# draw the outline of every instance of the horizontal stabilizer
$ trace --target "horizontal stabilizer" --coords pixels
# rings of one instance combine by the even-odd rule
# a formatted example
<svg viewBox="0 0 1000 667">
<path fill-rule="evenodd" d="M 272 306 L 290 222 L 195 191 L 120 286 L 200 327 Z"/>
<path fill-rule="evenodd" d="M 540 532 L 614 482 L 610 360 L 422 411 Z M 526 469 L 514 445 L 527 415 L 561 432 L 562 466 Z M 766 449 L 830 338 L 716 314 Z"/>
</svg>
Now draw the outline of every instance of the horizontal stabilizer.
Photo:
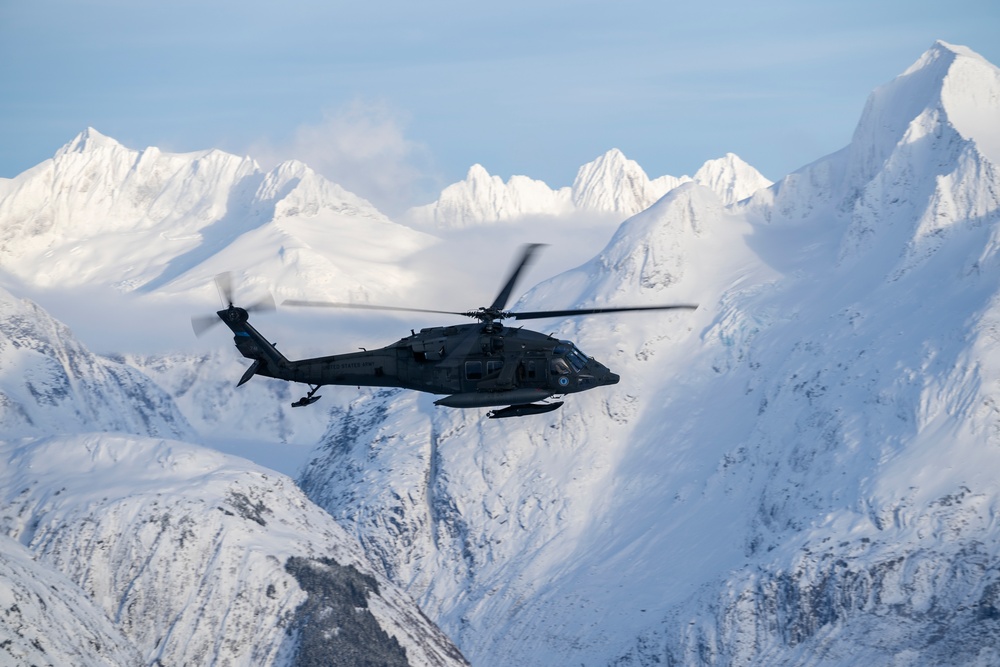
<svg viewBox="0 0 1000 667">
<path fill-rule="evenodd" d="M 260 366 L 260 360 L 255 360 L 251 366 L 247 370 L 243 375 L 239 381 L 237 387 L 242 385 L 248 381 L 256 373 Z"/>
</svg>

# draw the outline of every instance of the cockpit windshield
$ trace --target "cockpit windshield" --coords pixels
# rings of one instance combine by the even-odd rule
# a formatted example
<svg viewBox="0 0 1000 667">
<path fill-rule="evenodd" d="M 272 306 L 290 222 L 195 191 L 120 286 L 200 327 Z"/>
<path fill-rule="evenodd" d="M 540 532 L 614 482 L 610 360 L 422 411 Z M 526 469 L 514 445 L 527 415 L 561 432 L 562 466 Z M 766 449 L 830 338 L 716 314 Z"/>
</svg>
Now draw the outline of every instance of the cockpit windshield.
<svg viewBox="0 0 1000 667">
<path fill-rule="evenodd" d="M 560 341 L 561 344 L 554 349 L 554 353 L 565 358 L 571 366 L 574 372 L 580 372 L 586 366 L 588 359 L 571 341 Z"/>
</svg>

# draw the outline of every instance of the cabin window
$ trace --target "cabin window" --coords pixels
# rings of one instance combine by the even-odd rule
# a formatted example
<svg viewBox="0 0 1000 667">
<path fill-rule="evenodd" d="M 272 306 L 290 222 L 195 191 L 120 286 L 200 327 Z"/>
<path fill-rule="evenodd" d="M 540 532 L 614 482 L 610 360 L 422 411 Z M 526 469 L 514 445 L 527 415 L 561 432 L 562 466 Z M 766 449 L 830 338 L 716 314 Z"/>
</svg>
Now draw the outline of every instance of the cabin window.
<svg viewBox="0 0 1000 667">
<path fill-rule="evenodd" d="M 486 374 L 489 375 L 500 372 L 504 364 L 503 360 L 488 360 L 486 367 Z"/>
<path fill-rule="evenodd" d="M 483 365 L 482 361 L 467 361 L 465 364 L 465 374 L 467 380 L 479 380 L 483 378 Z"/>
</svg>

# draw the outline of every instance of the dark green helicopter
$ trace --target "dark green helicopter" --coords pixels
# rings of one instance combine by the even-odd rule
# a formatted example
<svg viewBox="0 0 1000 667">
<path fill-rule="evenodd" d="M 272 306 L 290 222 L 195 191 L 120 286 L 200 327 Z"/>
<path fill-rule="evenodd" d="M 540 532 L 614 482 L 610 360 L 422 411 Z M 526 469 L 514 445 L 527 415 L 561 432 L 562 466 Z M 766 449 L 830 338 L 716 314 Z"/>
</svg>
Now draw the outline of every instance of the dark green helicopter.
<svg viewBox="0 0 1000 667">
<path fill-rule="evenodd" d="M 291 406 L 308 406 L 322 397 L 315 393 L 324 385 L 396 387 L 442 395 L 434 404 L 454 408 L 498 407 L 487 414 L 492 419 L 544 413 L 560 408 L 562 401 L 539 403 L 550 398 L 619 383 L 620 377 L 598 361 L 582 353 L 573 343 L 527 329 L 504 326 L 503 320 L 525 320 L 598 314 L 697 308 L 692 305 L 641 306 L 522 312 L 504 311 L 519 276 L 531 261 L 540 244 L 525 245 L 518 263 L 492 305 L 472 311 L 460 312 L 317 301 L 285 300 L 282 305 L 383 310 L 458 315 L 474 318 L 479 323 L 425 328 L 383 348 L 293 361 L 287 359 L 248 322 L 250 312 L 275 308 L 271 298 L 244 309 L 233 305 L 231 278 L 225 273 L 215 279 L 228 306 L 214 315 L 191 320 L 198 335 L 221 320 L 232 330 L 237 349 L 253 362 L 238 382 L 238 387 L 257 375 L 307 384 L 311 390 Z"/>
</svg>

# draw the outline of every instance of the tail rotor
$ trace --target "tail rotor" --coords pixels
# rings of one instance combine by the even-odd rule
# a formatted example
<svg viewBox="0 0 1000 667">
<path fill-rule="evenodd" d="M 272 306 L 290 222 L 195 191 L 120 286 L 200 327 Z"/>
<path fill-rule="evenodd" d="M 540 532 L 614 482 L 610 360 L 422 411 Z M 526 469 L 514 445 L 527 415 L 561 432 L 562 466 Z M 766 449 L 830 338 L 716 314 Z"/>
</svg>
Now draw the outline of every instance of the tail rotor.
<svg viewBox="0 0 1000 667">
<path fill-rule="evenodd" d="M 226 272 L 216 275 L 214 280 L 224 305 L 224 310 L 211 315 L 192 316 L 192 327 L 196 336 L 200 337 L 216 325 L 222 322 L 222 313 L 228 310 L 236 308 L 234 304 L 234 293 L 232 272 Z M 248 313 L 255 312 L 271 312 L 276 310 L 276 305 L 272 295 L 268 293 L 264 296 L 243 309 Z"/>
</svg>

